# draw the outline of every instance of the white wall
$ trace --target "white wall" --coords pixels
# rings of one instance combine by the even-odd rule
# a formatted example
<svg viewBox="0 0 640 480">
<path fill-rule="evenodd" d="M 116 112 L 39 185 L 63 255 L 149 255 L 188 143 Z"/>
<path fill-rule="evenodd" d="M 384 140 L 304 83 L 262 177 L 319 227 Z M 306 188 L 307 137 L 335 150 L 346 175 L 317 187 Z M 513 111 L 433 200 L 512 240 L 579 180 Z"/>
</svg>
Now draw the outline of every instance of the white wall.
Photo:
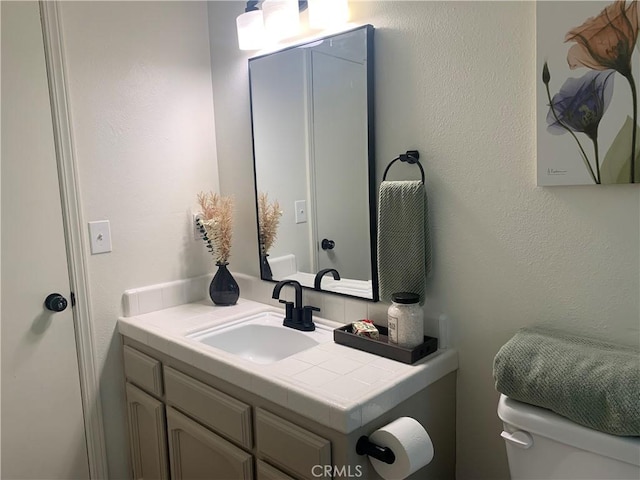
<svg viewBox="0 0 640 480">
<path fill-rule="evenodd" d="M 198 190 L 218 190 L 206 4 L 198 2 L 67 2 L 61 8 L 75 142 L 80 175 L 81 198 L 85 221 L 110 219 L 113 252 L 89 257 L 89 271 L 93 318 L 95 328 L 110 476 L 114 479 L 129 477 L 120 340 L 116 332 L 116 322 L 121 310 L 121 296 L 126 289 L 199 275 L 212 271 L 213 265 L 201 242 L 193 239 L 190 213 Z"/>
<path fill-rule="evenodd" d="M 208 3 L 208 15 L 211 50 L 213 93 L 215 108 L 224 113 L 224 118 L 218 117 L 215 128 L 219 176 L 221 180 L 220 189 L 222 193 L 234 195 L 238 221 L 234 223 L 233 243 L 230 262 L 230 269 L 259 277 L 257 230 L 250 110 L 248 67 L 249 52 L 238 51 L 235 17 L 244 11 L 247 2 L 235 1 L 214 1 Z"/>
<path fill-rule="evenodd" d="M 446 312 L 453 324 L 455 346 L 459 350 L 457 451 L 458 479 L 507 479 L 507 463 L 496 414 L 497 394 L 493 387 L 492 360 L 500 346 L 520 328 L 540 321 L 573 331 L 637 345 L 639 341 L 640 307 L 640 188 L 632 185 L 591 187 L 536 188 L 535 109 L 535 83 L 539 77 L 535 64 L 535 2 L 351 2 L 352 21 L 375 25 L 377 168 L 379 178 L 387 162 L 406 149 L 420 149 L 427 176 L 433 243 L 433 274 L 427 292 L 426 313 Z M 236 233 L 243 237 L 235 243 L 234 269 L 257 276 L 255 224 L 251 177 L 252 173 L 248 83 L 246 76 L 247 53 L 237 50 L 234 19 L 242 10 L 242 3 L 214 2 L 209 11 L 211 35 L 214 95 L 221 189 L 243 198 Z M 394 166 L 393 176 L 407 178 L 404 166 Z"/>
</svg>

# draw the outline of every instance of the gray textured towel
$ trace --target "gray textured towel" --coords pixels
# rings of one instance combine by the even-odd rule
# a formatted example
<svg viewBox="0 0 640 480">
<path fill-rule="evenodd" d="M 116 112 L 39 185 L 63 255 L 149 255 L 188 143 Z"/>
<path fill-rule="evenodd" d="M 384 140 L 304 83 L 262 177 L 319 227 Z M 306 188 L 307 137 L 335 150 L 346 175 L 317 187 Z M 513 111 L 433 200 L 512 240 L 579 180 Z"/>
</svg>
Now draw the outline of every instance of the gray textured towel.
<svg viewBox="0 0 640 480">
<path fill-rule="evenodd" d="M 501 348 L 494 360 L 494 375 L 497 390 L 511 398 L 548 409 L 584 426 L 613 435 L 640 436 L 640 353 L 637 349 L 541 328 L 527 328 L 521 330 Z"/>
<path fill-rule="evenodd" d="M 421 181 L 383 181 L 379 188 L 378 249 L 377 254 L 379 274 L 378 275 L 381 300 L 389 302 L 393 293 L 400 292 L 412 292 L 420 295 L 420 304 L 424 303 L 426 280 L 431 268 L 431 253 L 428 220 L 427 197 L 424 185 Z"/>
</svg>

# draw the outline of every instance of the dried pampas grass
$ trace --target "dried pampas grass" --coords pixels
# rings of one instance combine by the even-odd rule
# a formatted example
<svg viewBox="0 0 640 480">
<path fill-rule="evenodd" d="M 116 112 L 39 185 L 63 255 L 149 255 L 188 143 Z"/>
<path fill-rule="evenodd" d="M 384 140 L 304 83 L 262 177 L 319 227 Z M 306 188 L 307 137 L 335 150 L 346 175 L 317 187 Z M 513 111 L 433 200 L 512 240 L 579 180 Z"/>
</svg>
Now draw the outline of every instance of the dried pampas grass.
<svg viewBox="0 0 640 480">
<path fill-rule="evenodd" d="M 230 255 L 233 224 L 233 199 L 213 192 L 204 193 L 200 192 L 197 196 L 197 200 L 202 212 L 201 217 L 197 221 L 197 225 L 210 253 L 212 253 L 217 263 L 228 263 Z"/>
<path fill-rule="evenodd" d="M 268 199 L 268 194 L 264 193 L 260 193 L 258 199 L 258 212 L 259 234 L 261 241 L 261 253 L 266 255 L 275 241 L 277 236 L 277 230 L 282 212 L 280 209 L 277 199 L 270 203 Z"/>
</svg>

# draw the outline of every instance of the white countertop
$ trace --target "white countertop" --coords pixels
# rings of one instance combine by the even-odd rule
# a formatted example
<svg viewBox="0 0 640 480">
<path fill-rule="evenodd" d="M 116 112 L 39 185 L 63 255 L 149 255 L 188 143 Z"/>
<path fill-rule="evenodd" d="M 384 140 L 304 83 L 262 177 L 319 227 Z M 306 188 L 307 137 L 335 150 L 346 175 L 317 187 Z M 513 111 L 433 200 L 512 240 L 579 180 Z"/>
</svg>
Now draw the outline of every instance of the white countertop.
<svg viewBox="0 0 640 480">
<path fill-rule="evenodd" d="M 331 342 L 322 344 L 268 365 L 260 365 L 184 336 L 207 327 L 221 325 L 239 317 L 262 311 L 267 308 L 275 312 L 275 307 L 240 298 L 237 305 L 227 307 L 213 306 L 209 300 L 177 306 L 141 315 L 119 318 L 118 329 L 121 334 L 283 406 L 299 414 L 323 423 L 340 432 L 348 433 L 366 424 L 439 379 L 458 368 L 457 352 L 453 350 L 440 350 L 413 365 L 409 365 Z M 336 328 L 343 325 L 320 318 L 314 318 L 315 322 Z"/>
</svg>

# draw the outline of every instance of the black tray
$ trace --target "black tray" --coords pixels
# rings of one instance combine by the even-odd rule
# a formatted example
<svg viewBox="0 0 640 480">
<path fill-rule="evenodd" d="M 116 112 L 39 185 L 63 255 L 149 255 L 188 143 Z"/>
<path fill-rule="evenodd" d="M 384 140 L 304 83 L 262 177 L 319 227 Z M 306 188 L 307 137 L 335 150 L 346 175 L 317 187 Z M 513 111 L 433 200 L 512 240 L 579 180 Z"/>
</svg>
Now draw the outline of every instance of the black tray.
<svg viewBox="0 0 640 480">
<path fill-rule="evenodd" d="M 350 324 L 334 330 L 334 341 L 337 343 L 395 360 L 408 364 L 412 364 L 416 362 L 437 350 L 438 346 L 438 339 L 433 337 L 425 336 L 423 343 L 411 349 L 388 343 L 388 330 L 386 327 L 375 325 L 379 332 L 380 339 L 378 340 L 360 336 L 352 333 L 352 325 Z"/>
</svg>

